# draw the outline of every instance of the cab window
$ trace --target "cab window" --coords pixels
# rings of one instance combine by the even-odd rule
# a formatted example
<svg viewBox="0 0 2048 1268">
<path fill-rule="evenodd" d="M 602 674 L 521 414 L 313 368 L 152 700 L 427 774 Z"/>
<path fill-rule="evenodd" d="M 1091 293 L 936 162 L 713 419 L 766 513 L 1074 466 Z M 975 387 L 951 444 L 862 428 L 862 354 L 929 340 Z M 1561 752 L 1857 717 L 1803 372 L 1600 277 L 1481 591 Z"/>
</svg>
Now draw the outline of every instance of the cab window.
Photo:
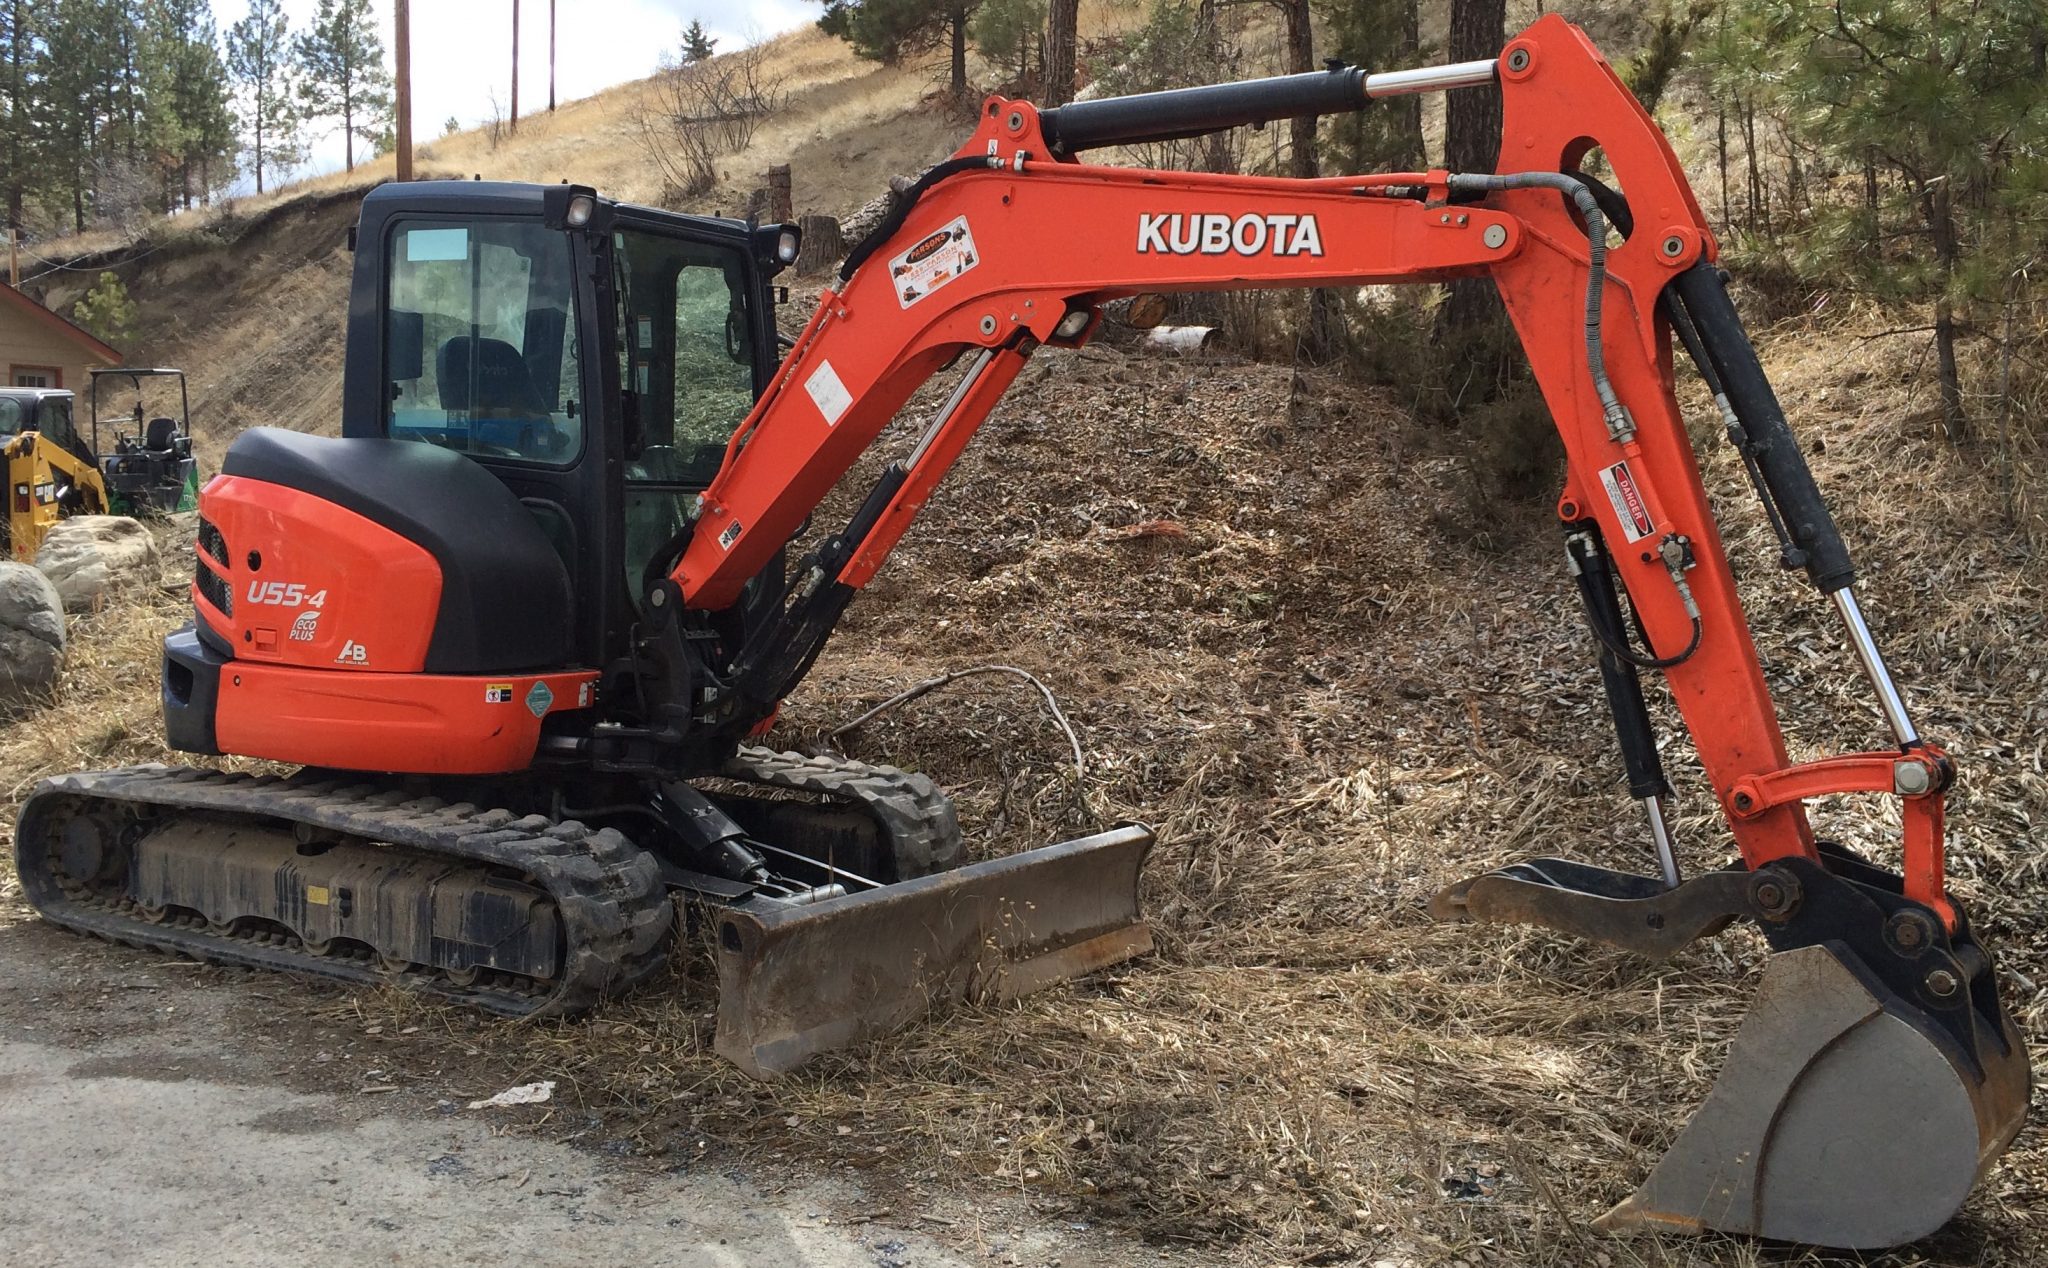
<svg viewBox="0 0 2048 1268">
<path fill-rule="evenodd" d="M 38 430 L 52 441 L 69 447 L 75 443 L 76 437 L 72 417 L 72 401 L 63 397 L 46 397 L 40 403 L 38 411 Z"/>
<path fill-rule="evenodd" d="M 11 437 L 21 432 L 24 413 L 23 404 L 19 399 L 8 397 L 0 397 L 0 437 Z"/>
<path fill-rule="evenodd" d="M 463 222 L 401 220 L 393 231 L 389 252 L 385 358 L 389 401 L 387 435 L 421 441 L 481 457 L 516 459 L 554 466 L 571 466 L 582 451 L 584 419 L 568 237 L 533 221 L 479 219 Z"/>
</svg>

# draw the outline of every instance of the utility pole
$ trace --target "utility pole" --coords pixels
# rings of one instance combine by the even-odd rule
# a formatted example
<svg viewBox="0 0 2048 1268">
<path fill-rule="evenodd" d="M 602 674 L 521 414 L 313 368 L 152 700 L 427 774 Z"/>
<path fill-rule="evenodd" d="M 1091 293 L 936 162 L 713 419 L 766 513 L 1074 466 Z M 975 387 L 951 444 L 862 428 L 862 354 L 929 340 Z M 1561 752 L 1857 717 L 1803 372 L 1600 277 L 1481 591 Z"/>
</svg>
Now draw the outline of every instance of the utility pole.
<svg viewBox="0 0 2048 1268">
<path fill-rule="evenodd" d="M 556 0 L 549 0 L 549 58 L 548 63 L 549 86 L 548 111 L 552 114 L 556 107 Z"/>
<path fill-rule="evenodd" d="M 396 180 L 403 182 L 413 179 L 413 151 L 411 117 L 409 0 L 394 0 L 394 29 L 396 84 L 396 114 L 395 129 L 396 151 Z"/>
<path fill-rule="evenodd" d="M 518 96 L 519 74 L 519 0 L 512 0 L 512 65 L 510 119 L 510 131 L 516 134 L 519 113 Z"/>
</svg>

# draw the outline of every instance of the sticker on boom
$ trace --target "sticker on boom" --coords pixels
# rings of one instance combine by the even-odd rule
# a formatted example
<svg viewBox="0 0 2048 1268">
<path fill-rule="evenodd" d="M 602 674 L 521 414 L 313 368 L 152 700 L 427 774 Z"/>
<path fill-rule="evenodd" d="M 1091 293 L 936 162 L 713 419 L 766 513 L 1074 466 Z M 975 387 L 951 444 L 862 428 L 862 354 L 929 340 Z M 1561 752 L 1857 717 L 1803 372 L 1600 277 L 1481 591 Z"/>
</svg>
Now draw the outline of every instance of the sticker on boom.
<svg viewBox="0 0 2048 1268">
<path fill-rule="evenodd" d="M 1649 536 L 1654 530 L 1654 524 L 1640 489 L 1624 460 L 1599 471 L 1599 477 L 1628 541 L 1632 543 Z"/>
<path fill-rule="evenodd" d="M 916 242 L 908 250 L 888 260 L 889 272 L 900 306 L 907 309 L 976 266 L 980 259 L 964 214 Z"/>
</svg>

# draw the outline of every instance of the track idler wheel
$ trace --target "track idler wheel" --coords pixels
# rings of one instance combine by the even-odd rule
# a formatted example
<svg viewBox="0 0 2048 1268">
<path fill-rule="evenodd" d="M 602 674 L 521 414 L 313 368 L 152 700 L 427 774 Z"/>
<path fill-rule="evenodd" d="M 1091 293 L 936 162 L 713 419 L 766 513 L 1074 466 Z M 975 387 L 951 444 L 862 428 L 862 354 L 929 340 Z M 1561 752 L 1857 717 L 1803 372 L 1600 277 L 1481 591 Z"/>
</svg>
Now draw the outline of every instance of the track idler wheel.
<svg viewBox="0 0 2048 1268">
<path fill-rule="evenodd" d="M 1683 1231 L 1711 1230 L 1850 1249 L 1890 1247 L 1931 1235 L 1958 1211 L 1981 1172 L 2001 1154 L 2021 1125 L 2029 1089 L 2028 1059 L 2016 1031 L 2001 1011 L 2003 1034 L 1982 1045 L 1982 1069 L 1922 1010 L 1889 992 L 1843 944 L 1828 942 L 1773 955 L 1757 997 L 1710 1095 L 1642 1186 L 1595 1225 L 1610 1230 L 1646 1227 Z"/>
</svg>

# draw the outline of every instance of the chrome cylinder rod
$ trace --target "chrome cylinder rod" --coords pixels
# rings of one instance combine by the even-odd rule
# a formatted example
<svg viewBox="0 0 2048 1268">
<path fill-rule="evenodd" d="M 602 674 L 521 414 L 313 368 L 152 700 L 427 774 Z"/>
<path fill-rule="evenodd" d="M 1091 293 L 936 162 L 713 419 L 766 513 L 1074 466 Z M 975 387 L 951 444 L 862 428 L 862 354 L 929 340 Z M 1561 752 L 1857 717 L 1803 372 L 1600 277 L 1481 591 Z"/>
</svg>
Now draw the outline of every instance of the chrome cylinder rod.
<svg viewBox="0 0 2048 1268">
<path fill-rule="evenodd" d="M 980 350 L 964 372 L 947 400 L 925 429 L 904 464 L 905 470 L 914 470 L 927 450 L 957 411 L 969 392 L 993 359 L 994 350 L 985 348 Z"/>
<path fill-rule="evenodd" d="M 1498 71 L 1498 58 L 1367 74 L 1365 81 L 1365 96 L 1374 99 L 1481 86 L 1494 82 Z"/>
<path fill-rule="evenodd" d="M 1919 737 L 1899 689 L 1888 670 L 1862 614 L 1852 588 L 1846 586 L 1833 592 L 1830 597 L 1847 631 L 1851 645 L 1866 675 L 1876 692 L 1881 709 L 1898 745 L 1903 749 L 1918 743 Z"/>
<path fill-rule="evenodd" d="M 1651 829 L 1652 840 L 1663 879 L 1668 888 L 1677 888 L 1681 878 L 1667 822 L 1663 810 L 1661 797 L 1652 796 L 1641 800 Z"/>
</svg>

